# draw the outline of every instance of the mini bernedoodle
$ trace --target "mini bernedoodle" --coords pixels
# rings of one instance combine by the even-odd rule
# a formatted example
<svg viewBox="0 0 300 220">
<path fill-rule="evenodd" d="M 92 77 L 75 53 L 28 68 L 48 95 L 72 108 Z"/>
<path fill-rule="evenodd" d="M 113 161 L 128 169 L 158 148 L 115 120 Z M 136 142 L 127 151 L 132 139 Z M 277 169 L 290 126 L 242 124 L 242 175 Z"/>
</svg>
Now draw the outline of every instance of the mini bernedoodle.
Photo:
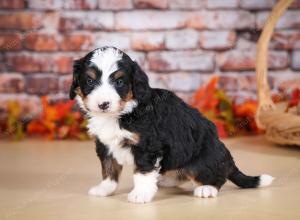
<svg viewBox="0 0 300 220">
<path fill-rule="evenodd" d="M 89 190 L 89 195 L 100 196 L 109 196 L 115 192 L 123 164 L 134 164 L 134 188 L 128 195 L 128 201 L 135 203 L 143 203 L 150 202 L 158 191 L 158 186 L 173 187 L 188 181 L 192 181 L 194 186 L 194 196 L 203 198 L 216 197 L 221 187 L 228 179 L 241 188 L 253 188 L 266 186 L 271 184 L 273 177 L 265 174 L 258 176 L 247 176 L 238 169 L 229 151 L 219 139 L 214 124 L 202 115 L 196 109 L 192 108 L 170 91 L 162 89 L 150 88 L 147 76 L 136 62 L 132 60 L 127 54 L 114 47 L 102 47 L 92 51 L 82 58 L 74 62 L 73 80 L 70 91 L 70 98 L 75 99 L 88 117 L 88 133 L 96 139 L 96 152 L 101 161 L 103 181 Z"/>
</svg>

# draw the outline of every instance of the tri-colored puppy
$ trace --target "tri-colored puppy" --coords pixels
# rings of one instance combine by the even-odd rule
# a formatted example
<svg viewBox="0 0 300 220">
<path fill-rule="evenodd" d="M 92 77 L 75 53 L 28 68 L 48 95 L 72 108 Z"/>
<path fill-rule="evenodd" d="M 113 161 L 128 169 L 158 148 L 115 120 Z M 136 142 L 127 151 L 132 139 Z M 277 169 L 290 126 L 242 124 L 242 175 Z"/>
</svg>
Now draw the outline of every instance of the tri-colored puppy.
<svg viewBox="0 0 300 220">
<path fill-rule="evenodd" d="M 116 189 L 123 164 L 134 164 L 134 188 L 128 195 L 128 201 L 135 203 L 146 203 L 152 200 L 158 189 L 157 185 L 166 186 L 175 186 L 185 181 L 191 181 L 195 184 L 194 195 L 201 198 L 215 197 L 221 187 L 228 179 L 240 187 L 245 188 L 252 188 L 266 186 L 272 183 L 273 178 L 266 174 L 253 177 L 243 174 L 236 166 L 230 153 L 219 139 L 214 124 L 197 111 L 186 104 L 171 91 L 151 88 L 148 83 L 148 78 L 136 62 L 132 61 L 128 55 L 116 48 L 110 47 L 102 47 L 89 53 L 84 57 L 74 62 L 73 82 L 70 91 L 70 99 L 76 98 L 81 108 L 86 112 L 88 119 L 88 132 L 96 138 L 96 151 L 101 162 L 102 168 L 103 181 L 89 190 L 89 195 L 102 196 L 111 195 Z"/>
</svg>

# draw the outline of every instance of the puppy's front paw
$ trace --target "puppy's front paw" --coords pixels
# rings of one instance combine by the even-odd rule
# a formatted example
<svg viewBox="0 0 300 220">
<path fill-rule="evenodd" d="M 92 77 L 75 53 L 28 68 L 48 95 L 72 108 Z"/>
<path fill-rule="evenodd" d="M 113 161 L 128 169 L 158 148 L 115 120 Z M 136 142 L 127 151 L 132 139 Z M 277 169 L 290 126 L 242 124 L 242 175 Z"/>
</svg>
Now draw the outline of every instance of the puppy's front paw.
<svg viewBox="0 0 300 220">
<path fill-rule="evenodd" d="M 218 191 L 214 186 L 206 185 L 202 185 L 204 186 L 199 186 L 195 188 L 194 192 L 194 196 L 199 197 L 205 198 L 212 197 L 216 197 L 218 193 Z"/>
<path fill-rule="evenodd" d="M 89 195 L 103 197 L 111 195 L 115 190 L 117 188 L 117 184 L 116 181 L 108 179 L 105 179 L 99 184 L 91 188 L 90 189 L 88 192 Z"/>
<path fill-rule="evenodd" d="M 109 194 L 105 189 L 105 188 L 101 186 L 101 184 L 100 184 L 98 185 L 97 185 L 89 189 L 88 194 L 92 196 L 96 196 L 103 197 L 110 195 Z"/>
<path fill-rule="evenodd" d="M 134 188 L 128 195 L 128 201 L 134 203 L 146 203 L 151 202 L 156 192 L 156 190 L 148 190 L 138 189 Z"/>
</svg>

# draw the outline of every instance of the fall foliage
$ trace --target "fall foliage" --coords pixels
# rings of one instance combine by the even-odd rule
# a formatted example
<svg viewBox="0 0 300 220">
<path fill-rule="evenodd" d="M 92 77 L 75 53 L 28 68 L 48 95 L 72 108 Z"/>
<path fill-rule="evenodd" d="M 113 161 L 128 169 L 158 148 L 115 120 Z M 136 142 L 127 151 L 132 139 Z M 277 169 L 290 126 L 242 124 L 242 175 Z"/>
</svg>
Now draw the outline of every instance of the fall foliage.
<svg viewBox="0 0 300 220">
<path fill-rule="evenodd" d="M 63 139 L 67 138 L 88 139 L 86 134 L 85 129 L 86 122 L 78 111 L 71 111 L 75 103 L 73 100 L 65 102 L 58 102 L 52 105 L 48 103 L 47 97 L 42 97 L 42 103 L 43 111 L 40 118 L 36 119 L 32 121 L 28 124 L 27 131 L 29 135 L 35 134 L 46 135 L 50 139 Z"/>
<path fill-rule="evenodd" d="M 201 87 L 196 91 L 191 105 L 197 109 L 209 119 L 214 122 L 217 128 L 219 136 L 224 138 L 225 137 L 232 136 L 244 133 L 258 133 L 258 129 L 255 123 L 254 118 L 257 106 L 257 102 L 252 100 L 248 100 L 241 104 L 237 104 L 233 101 L 221 90 L 217 88 L 219 78 L 215 75 L 206 86 Z"/>
</svg>

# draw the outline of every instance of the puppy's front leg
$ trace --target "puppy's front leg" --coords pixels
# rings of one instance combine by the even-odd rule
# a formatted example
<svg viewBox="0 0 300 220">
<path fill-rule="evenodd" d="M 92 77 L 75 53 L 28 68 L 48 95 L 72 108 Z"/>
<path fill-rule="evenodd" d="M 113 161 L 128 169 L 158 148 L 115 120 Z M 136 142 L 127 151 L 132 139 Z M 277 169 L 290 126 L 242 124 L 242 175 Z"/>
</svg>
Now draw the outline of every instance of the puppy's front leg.
<svg viewBox="0 0 300 220">
<path fill-rule="evenodd" d="M 88 191 L 89 195 L 98 196 L 102 197 L 111 195 L 116 189 L 117 188 L 119 176 L 121 172 L 122 168 L 122 167 L 108 152 L 107 148 L 101 142 L 97 140 L 96 143 L 96 150 L 97 154 L 100 159 L 102 167 L 102 175 L 103 179 L 100 184 L 97 185 L 93 187 Z"/>
<path fill-rule="evenodd" d="M 128 201 L 134 203 L 144 203 L 151 202 L 156 193 L 158 188 L 157 186 L 157 182 L 159 174 L 157 170 L 153 170 L 153 171 L 145 173 L 139 172 L 135 172 L 133 177 L 134 183 L 134 187 L 132 191 L 128 194 Z"/>
<path fill-rule="evenodd" d="M 140 161 L 135 161 L 137 166 L 133 177 L 134 187 L 132 191 L 128 194 L 128 201 L 134 203 L 144 203 L 151 202 L 156 193 L 158 189 L 157 184 L 158 178 L 160 174 L 159 173 L 160 166 L 159 165 L 160 159 L 157 159 L 155 163 L 147 164 L 146 165 L 144 160 L 141 164 Z M 145 170 L 145 164 L 146 166 L 147 167 Z M 141 159 L 140 157 L 138 160 Z"/>
</svg>

